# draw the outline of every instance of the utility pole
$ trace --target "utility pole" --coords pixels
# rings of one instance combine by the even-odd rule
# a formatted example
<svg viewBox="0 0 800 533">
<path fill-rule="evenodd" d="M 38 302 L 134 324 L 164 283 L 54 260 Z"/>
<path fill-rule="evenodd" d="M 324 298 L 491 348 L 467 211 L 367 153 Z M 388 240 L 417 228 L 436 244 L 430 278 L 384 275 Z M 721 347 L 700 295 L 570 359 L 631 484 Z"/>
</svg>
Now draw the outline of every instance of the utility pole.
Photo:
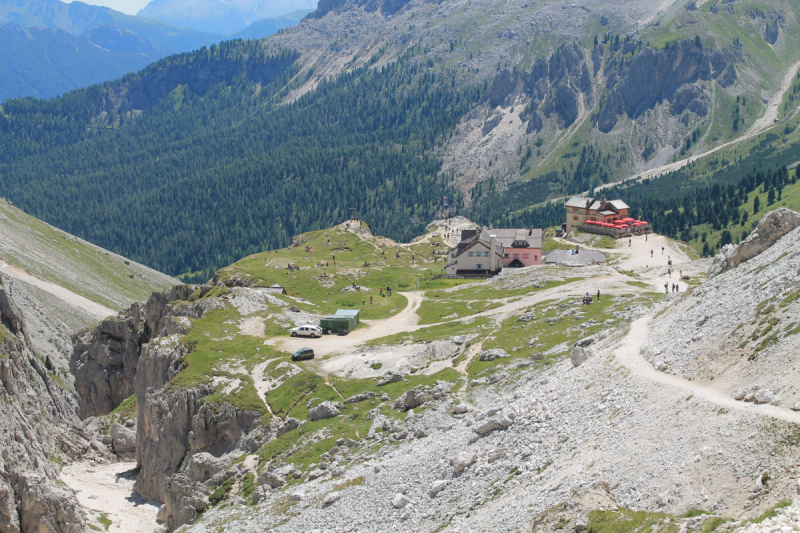
<svg viewBox="0 0 800 533">
<path fill-rule="evenodd" d="M 355 207 L 350 207 L 348 208 L 351 212 L 351 220 L 355 220 Z"/>
</svg>

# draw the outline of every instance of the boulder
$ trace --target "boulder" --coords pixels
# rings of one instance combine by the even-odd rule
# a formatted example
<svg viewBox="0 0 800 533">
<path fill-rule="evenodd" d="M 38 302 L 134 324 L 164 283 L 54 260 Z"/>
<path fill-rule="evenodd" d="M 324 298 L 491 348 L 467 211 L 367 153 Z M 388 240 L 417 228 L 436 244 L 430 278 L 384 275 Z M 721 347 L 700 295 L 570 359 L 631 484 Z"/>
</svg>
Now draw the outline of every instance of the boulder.
<svg viewBox="0 0 800 533">
<path fill-rule="evenodd" d="M 477 458 L 477 454 L 474 452 L 469 451 L 460 453 L 452 462 L 453 472 L 456 474 L 463 472 L 467 468 L 473 464 Z"/>
<path fill-rule="evenodd" d="M 265 486 L 259 486 L 254 489 L 252 495 L 252 500 L 253 504 L 257 504 L 265 499 L 267 494 L 268 490 Z"/>
<path fill-rule="evenodd" d="M 767 404 L 772 403 L 777 401 L 777 397 L 774 392 L 768 389 L 761 389 L 756 391 L 754 395 L 754 402 L 757 404 Z"/>
<path fill-rule="evenodd" d="M 339 415 L 339 409 L 337 403 L 329 401 L 326 401 L 309 410 L 309 417 L 311 421 L 315 421 L 333 418 Z"/>
<path fill-rule="evenodd" d="M 124 460 L 132 460 L 135 458 L 136 446 L 136 433 L 132 430 L 118 423 L 114 423 L 109 430 L 109 435 L 112 441 L 112 448 L 115 454 Z"/>
<path fill-rule="evenodd" d="M 292 417 L 288 417 L 277 429 L 276 433 L 277 437 L 280 437 L 288 432 L 297 428 L 300 426 L 300 421 Z"/>
<path fill-rule="evenodd" d="M 336 492 L 332 492 L 325 496 L 325 497 L 322 502 L 323 507 L 325 507 L 329 506 L 335 502 L 340 498 L 341 494 L 342 493 Z"/>
<path fill-rule="evenodd" d="M 800 411 L 800 401 L 796 401 L 791 407 L 792 410 L 795 411 Z"/>
<path fill-rule="evenodd" d="M 225 470 L 227 465 L 225 460 L 215 457 L 209 453 L 205 452 L 201 452 L 191 456 L 188 463 L 187 474 L 191 480 L 202 483 L 213 477 L 219 473 Z"/>
<path fill-rule="evenodd" d="M 713 263 L 708 272 L 709 279 L 737 266 L 761 253 L 774 244 L 778 239 L 800 226 L 800 213 L 784 208 L 780 208 L 766 214 L 761 220 L 755 230 L 743 241 L 736 245 L 730 244 L 723 247 L 715 258 Z"/>
<path fill-rule="evenodd" d="M 295 492 L 291 494 L 290 494 L 288 498 L 289 501 L 302 501 L 303 499 L 303 494 L 300 492 Z"/>
<path fill-rule="evenodd" d="M 579 366 L 588 359 L 589 354 L 588 350 L 576 345 L 574 346 L 570 356 L 570 359 L 574 367 L 578 367 Z"/>
<path fill-rule="evenodd" d="M 492 361 L 496 359 L 501 358 L 509 357 L 509 355 L 506 351 L 502 349 L 496 348 L 497 349 L 483 350 L 479 355 L 479 361 Z"/>
<path fill-rule="evenodd" d="M 378 395 L 372 391 L 366 391 L 352 396 L 344 401 L 344 404 L 348 404 L 357 403 L 370 399 L 374 398 Z"/>
<path fill-rule="evenodd" d="M 432 483 L 430 490 L 430 496 L 434 496 L 443 490 L 448 484 L 447 480 L 437 480 Z"/>
<path fill-rule="evenodd" d="M 453 412 L 455 414 L 463 414 L 468 412 L 468 406 L 465 404 L 459 404 L 455 406 L 454 405 Z"/>
<path fill-rule="evenodd" d="M 396 508 L 404 508 L 410 503 L 410 499 L 405 495 L 401 493 L 397 493 L 392 500 L 392 505 Z"/>
<path fill-rule="evenodd" d="M 472 430 L 479 434 L 485 434 L 495 430 L 503 430 L 509 427 L 513 424 L 513 420 L 504 413 L 501 412 L 496 414 L 492 417 L 478 423 Z"/>
<path fill-rule="evenodd" d="M 278 488 L 284 485 L 285 481 L 282 477 L 273 472 L 266 471 L 258 477 L 257 485 L 261 486 L 265 485 L 271 488 Z"/>
<path fill-rule="evenodd" d="M 397 399 L 394 405 L 394 409 L 400 409 L 406 406 L 410 409 L 412 409 L 424 404 L 427 399 L 427 394 L 421 390 L 416 388 L 407 391 Z"/>
<path fill-rule="evenodd" d="M 157 513 L 156 520 L 159 523 L 164 523 L 166 520 L 167 513 L 167 509 L 165 504 L 162 504 L 159 509 Z"/>
<path fill-rule="evenodd" d="M 405 380 L 405 375 L 401 373 L 394 371 L 389 370 L 385 373 L 382 380 L 377 383 L 378 386 L 381 386 L 392 383 Z"/>
</svg>

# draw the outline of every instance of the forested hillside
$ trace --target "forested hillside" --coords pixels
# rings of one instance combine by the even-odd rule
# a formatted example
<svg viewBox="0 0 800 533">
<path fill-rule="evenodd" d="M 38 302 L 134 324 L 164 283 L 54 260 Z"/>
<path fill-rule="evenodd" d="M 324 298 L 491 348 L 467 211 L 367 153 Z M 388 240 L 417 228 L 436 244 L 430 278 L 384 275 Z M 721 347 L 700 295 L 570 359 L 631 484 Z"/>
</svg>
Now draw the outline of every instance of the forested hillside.
<svg viewBox="0 0 800 533">
<path fill-rule="evenodd" d="M 359 0 L 325 2 L 299 25 L 262 41 L 234 41 L 167 58 L 114 82 L 77 91 L 51 101 L 18 100 L 6 102 L 0 113 L 0 193 L 30 213 L 93 242 L 168 273 L 196 280 L 250 252 L 287 245 L 294 234 L 332 225 L 353 213 L 371 223 L 375 232 L 403 239 L 420 232 L 429 219 L 463 212 L 481 223 L 542 225 L 557 214 L 556 206 L 530 212 L 528 206 L 616 182 L 636 171 L 655 167 L 739 140 L 760 121 L 779 133 L 796 121 L 800 108 L 769 102 L 797 70 L 800 8 L 788 0 L 746 0 L 725 6 L 673 3 L 663 12 L 657 0 L 637 0 L 622 7 L 617 1 L 496 5 L 486 0 L 451 0 L 437 4 L 414 0 L 380 4 Z M 733 148 L 716 167 L 733 168 L 743 156 Z"/>
<path fill-rule="evenodd" d="M 327 225 L 350 216 L 349 206 L 382 234 L 419 233 L 439 209 L 443 196 L 457 196 L 437 175 L 441 164 L 430 152 L 432 146 L 479 98 L 480 88 L 454 91 L 452 74 L 422 70 L 413 59 L 425 50 L 413 46 L 399 60 L 375 70 L 366 66 L 326 83 L 287 106 L 271 107 L 297 70 L 292 51 L 268 56 L 252 43 L 232 42 L 211 49 L 167 59 L 128 79 L 123 88 L 108 86 L 78 91 L 52 101 L 18 100 L 7 102 L 0 118 L 0 169 L 2 194 L 15 199 L 18 206 L 98 244 L 129 254 L 132 258 L 172 274 L 208 273 L 251 252 L 283 246 L 297 233 Z M 166 72 L 176 88 L 140 117 L 123 111 L 140 96 L 138 81 L 151 75 L 162 76 Z M 85 128 L 103 111 L 104 96 L 114 91 L 124 101 L 106 116 L 106 123 Z M 225 85 L 202 86 L 212 74 L 229 76 Z M 419 80 L 409 92 L 408 79 Z M 92 216 L 78 206 L 91 206 Z"/>
</svg>

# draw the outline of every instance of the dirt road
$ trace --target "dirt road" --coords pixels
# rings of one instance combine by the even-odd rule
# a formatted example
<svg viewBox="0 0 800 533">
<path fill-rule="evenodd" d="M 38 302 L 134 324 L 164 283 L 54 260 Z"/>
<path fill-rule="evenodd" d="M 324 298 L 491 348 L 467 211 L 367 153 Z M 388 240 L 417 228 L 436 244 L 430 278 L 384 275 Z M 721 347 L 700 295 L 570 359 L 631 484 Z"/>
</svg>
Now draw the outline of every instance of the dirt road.
<svg viewBox="0 0 800 533">
<path fill-rule="evenodd" d="M 356 330 L 345 336 L 325 335 L 318 339 L 311 339 L 299 337 L 290 337 L 279 340 L 279 346 L 282 350 L 293 352 L 303 347 L 313 347 L 317 355 L 326 355 L 360 345 L 370 340 L 408 331 L 414 331 L 419 320 L 417 312 L 423 300 L 423 295 L 419 292 L 400 292 L 408 301 L 407 306 L 398 314 L 384 320 L 370 321 L 362 321 L 367 326 Z"/>
<path fill-rule="evenodd" d="M 77 463 L 66 467 L 62 470 L 61 477 L 65 484 L 74 491 L 81 506 L 96 513 L 88 512 L 90 522 L 96 521 L 96 516 L 100 513 L 104 513 L 112 523 L 106 530 L 112 533 L 152 533 L 157 526 L 156 516 L 161 503 L 144 501 L 133 490 L 134 481 L 120 476 L 121 473 L 131 470 L 137 464 L 120 462 L 107 465 L 91 466 L 86 463 Z"/>
<path fill-rule="evenodd" d="M 635 376 L 655 384 L 685 391 L 686 393 L 727 409 L 743 411 L 759 414 L 786 421 L 800 424 L 800 412 L 771 405 L 758 405 L 735 400 L 728 395 L 720 392 L 709 386 L 695 383 L 676 376 L 657 371 L 639 352 L 650 331 L 649 324 L 651 317 L 647 316 L 639 319 L 631 323 L 628 334 L 622 339 L 619 345 L 613 353 L 617 360 L 630 370 Z"/>
<path fill-rule="evenodd" d="M 71 306 L 76 307 L 95 317 L 99 320 L 116 314 L 116 312 L 100 304 L 94 302 L 67 289 L 48 281 L 25 270 L 0 259 L 0 273 L 38 288 L 53 295 Z"/>
</svg>

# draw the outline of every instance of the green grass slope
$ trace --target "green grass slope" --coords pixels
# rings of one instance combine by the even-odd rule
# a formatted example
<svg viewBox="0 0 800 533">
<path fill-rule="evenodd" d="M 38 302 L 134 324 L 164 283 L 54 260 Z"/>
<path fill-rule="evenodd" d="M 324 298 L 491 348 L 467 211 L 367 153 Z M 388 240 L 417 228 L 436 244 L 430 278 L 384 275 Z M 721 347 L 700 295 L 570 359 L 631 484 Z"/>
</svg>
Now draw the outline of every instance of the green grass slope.
<svg viewBox="0 0 800 533">
<path fill-rule="evenodd" d="M 55 228 L 22 212 L 4 200 L 0 200 L 0 259 L 95 302 L 113 309 L 119 309 L 128 305 L 133 301 L 143 301 L 154 291 L 167 289 L 180 282 L 175 279 L 107 251 Z"/>
</svg>

